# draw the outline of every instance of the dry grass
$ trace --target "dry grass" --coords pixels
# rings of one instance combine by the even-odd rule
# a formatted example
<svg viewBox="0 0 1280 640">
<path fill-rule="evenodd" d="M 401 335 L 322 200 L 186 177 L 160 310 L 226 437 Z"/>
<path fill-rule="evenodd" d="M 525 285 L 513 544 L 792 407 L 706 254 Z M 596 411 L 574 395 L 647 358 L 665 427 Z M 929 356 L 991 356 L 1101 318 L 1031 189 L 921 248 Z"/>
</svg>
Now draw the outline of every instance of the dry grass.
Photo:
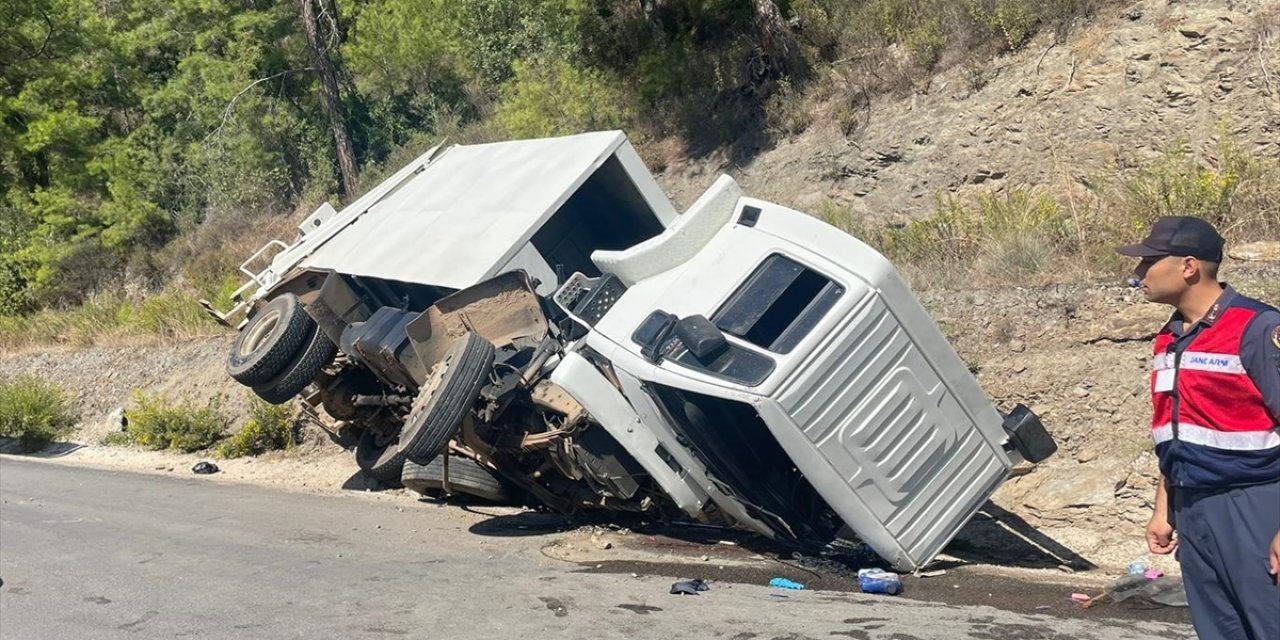
<svg viewBox="0 0 1280 640">
<path fill-rule="evenodd" d="M 932 215 L 905 224 L 870 227 L 854 217 L 849 208 L 832 201 L 824 202 L 815 213 L 819 218 L 863 240 L 887 256 L 916 288 L 949 287 L 965 284 L 992 285 L 1024 285 L 1123 275 L 1132 268 L 1132 261 L 1116 255 L 1113 247 L 1140 240 L 1155 219 L 1163 215 L 1197 215 L 1213 222 L 1231 244 L 1264 239 L 1273 240 L 1280 225 L 1280 159 L 1250 156 L 1224 134 L 1213 153 L 1194 157 L 1184 144 L 1175 145 L 1161 158 L 1128 173 L 1107 176 L 1100 187 L 1082 195 L 1065 188 L 1057 191 L 1029 190 L 981 193 L 965 199 L 942 197 Z M 1280 285 L 1261 281 L 1255 285 L 1266 299 L 1276 299 Z"/>
<path fill-rule="evenodd" d="M 211 319 L 199 305 L 193 292 L 169 291 L 133 300 L 121 293 L 95 294 L 78 307 L 62 310 L 45 310 L 23 317 L 0 316 L 0 351 L 17 352 L 54 346 L 85 347 L 97 345 L 115 346 L 158 343 L 216 335 L 226 330 Z"/>
<path fill-rule="evenodd" d="M 1093 62 L 1104 48 L 1104 44 L 1111 35 L 1112 27 L 1106 24 L 1094 24 L 1084 30 L 1070 42 L 1070 48 L 1073 55 L 1082 62 Z"/>
</svg>

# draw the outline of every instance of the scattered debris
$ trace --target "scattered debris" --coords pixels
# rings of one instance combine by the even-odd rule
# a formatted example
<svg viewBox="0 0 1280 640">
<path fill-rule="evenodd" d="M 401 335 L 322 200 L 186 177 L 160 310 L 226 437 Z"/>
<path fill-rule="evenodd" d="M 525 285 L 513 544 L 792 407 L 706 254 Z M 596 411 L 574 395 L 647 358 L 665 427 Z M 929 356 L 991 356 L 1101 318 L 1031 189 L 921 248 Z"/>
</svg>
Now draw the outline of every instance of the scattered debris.
<svg viewBox="0 0 1280 640">
<path fill-rule="evenodd" d="M 1136 576 L 1125 576 L 1108 587 L 1107 594 L 1113 602 L 1117 603 L 1132 599 L 1145 603 L 1165 606 L 1180 607 L 1188 606 L 1184 586 L 1180 576 L 1164 576 L 1149 580 L 1144 574 Z"/>
<path fill-rule="evenodd" d="M 213 474 L 219 472 L 219 467 L 211 462 L 204 461 L 200 461 L 191 468 L 193 473 L 202 475 Z"/>
<path fill-rule="evenodd" d="M 804 584 L 792 581 L 788 579 L 780 577 L 775 577 L 768 582 L 769 586 L 777 588 L 796 590 L 801 590 L 805 588 Z"/>
<path fill-rule="evenodd" d="M 1143 575 L 1149 580 L 1154 580 L 1160 578 L 1165 574 L 1160 569 L 1152 568 L 1145 571 Z"/>
<path fill-rule="evenodd" d="M 902 584 L 898 574 L 890 572 L 878 568 L 860 569 L 858 575 L 860 589 L 864 593 L 881 593 L 891 595 L 896 595 L 902 592 Z"/>
<path fill-rule="evenodd" d="M 1070 597 L 1075 602 L 1082 605 L 1088 606 L 1092 599 L 1089 595 L 1081 593 L 1072 593 Z"/>
<path fill-rule="evenodd" d="M 935 570 L 918 572 L 914 575 L 921 578 L 928 578 L 941 576 L 947 573 L 945 569 L 939 569 Z"/>
<path fill-rule="evenodd" d="M 693 579 L 693 580 L 674 582 L 670 590 L 670 594 L 699 595 L 699 591 L 706 591 L 711 588 L 701 579 Z"/>
</svg>

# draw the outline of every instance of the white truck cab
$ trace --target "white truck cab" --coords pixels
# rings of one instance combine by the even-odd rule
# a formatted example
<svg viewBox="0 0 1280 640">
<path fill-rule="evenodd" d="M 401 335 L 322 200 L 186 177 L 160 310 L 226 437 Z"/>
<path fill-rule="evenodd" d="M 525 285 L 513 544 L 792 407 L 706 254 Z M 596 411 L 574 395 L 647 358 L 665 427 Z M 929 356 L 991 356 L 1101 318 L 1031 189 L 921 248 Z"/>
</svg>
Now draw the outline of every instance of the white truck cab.
<svg viewBox="0 0 1280 640">
<path fill-rule="evenodd" d="M 1038 420 L 1022 406 L 1004 417 L 996 408 L 888 261 L 862 242 L 806 214 L 747 196 L 724 175 L 684 213 L 678 215 L 619 131 L 554 139 L 453 147 L 428 153 L 344 211 L 313 216 L 320 222 L 277 256 L 249 303 L 289 292 L 315 321 L 314 334 L 341 348 L 305 380 L 307 399 L 364 427 L 362 466 L 392 478 L 407 461 L 422 464 L 441 453 L 465 455 L 552 504 L 645 510 L 660 501 L 701 522 L 741 526 L 778 540 L 813 546 L 853 534 L 901 571 L 920 568 L 943 548 L 1023 458 L 1038 463 L 1056 448 Z M 227 369 L 237 376 L 272 344 L 266 337 L 234 348 Z M 442 395 L 467 396 L 442 410 Z M 552 483 L 543 473 L 554 466 L 563 477 Z M 269 334 L 246 326 L 241 338 Z M 285 395 L 277 384 L 264 397 Z"/>
</svg>

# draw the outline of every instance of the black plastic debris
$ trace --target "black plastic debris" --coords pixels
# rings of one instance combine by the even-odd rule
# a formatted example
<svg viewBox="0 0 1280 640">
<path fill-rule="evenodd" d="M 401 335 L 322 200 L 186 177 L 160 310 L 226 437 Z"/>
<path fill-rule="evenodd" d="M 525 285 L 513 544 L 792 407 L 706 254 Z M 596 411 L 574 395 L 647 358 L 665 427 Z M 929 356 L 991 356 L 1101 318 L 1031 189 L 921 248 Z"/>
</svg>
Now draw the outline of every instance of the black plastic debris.
<svg viewBox="0 0 1280 640">
<path fill-rule="evenodd" d="M 670 593 L 673 594 L 698 595 L 698 592 L 711 589 L 701 578 L 692 580 L 676 582 L 671 586 Z"/>
<path fill-rule="evenodd" d="M 1140 607 L 1164 606 L 1171 607 L 1187 607 L 1188 603 L 1182 579 L 1178 576 L 1164 576 L 1154 579 L 1147 579 L 1141 574 L 1124 577 L 1114 582 L 1107 591 L 1113 602 L 1119 603 L 1128 600 Z"/>
<path fill-rule="evenodd" d="M 204 475 L 217 473 L 220 470 L 218 466 L 210 462 L 204 461 L 200 461 L 192 467 L 192 472 L 196 474 L 200 474 Z"/>
</svg>

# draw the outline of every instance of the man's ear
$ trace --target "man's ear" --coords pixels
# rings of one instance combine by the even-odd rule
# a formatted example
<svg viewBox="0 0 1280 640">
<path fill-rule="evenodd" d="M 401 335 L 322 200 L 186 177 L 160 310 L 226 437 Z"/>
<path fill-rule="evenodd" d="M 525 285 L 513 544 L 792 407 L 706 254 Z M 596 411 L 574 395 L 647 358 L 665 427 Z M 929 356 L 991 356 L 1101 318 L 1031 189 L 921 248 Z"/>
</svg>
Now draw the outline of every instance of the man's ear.
<svg viewBox="0 0 1280 640">
<path fill-rule="evenodd" d="M 1202 274 L 1202 266 L 1197 258 L 1193 257 L 1182 257 L 1182 272 L 1185 279 L 1192 280 L 1198 279 Z"/>
</svg>

